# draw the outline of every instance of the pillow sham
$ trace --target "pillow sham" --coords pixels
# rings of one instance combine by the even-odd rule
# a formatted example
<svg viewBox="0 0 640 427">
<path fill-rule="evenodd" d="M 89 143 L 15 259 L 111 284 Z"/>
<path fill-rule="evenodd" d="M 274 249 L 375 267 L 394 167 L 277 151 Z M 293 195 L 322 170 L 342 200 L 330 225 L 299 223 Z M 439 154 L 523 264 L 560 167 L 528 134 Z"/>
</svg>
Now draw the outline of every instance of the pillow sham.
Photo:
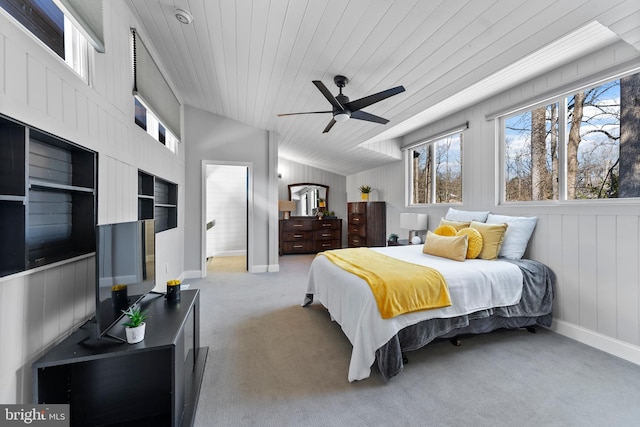
<svg viewBox="0 0 640 427">
<path fill-rule="evenodd" d="M 526 251 L 528 244 L 537 223 L 537 217 L 521 217 L 489 214 L 486 223 L 496 224 L 497 223 L 504 223 L 508 224 L 503 243 L 498 256 L 510 259 L 521 259 Z"/>
<path fill-rule="evenodd" d="M 445 217 L 445 218 L 449 220 L 469 222 L 471 221 L 486 222 L 487 217 L 489 213 L 488 211 L 472 211 L 458 210 L 450 207 Z"/>
<path fill-rule="evenodd" d="M 483 237 L 477 229 L 468 227 L 460 230 L 455 235 L 467 235 L 468 239 L 468 247 L 466 257 L 468 259 L 474 259 L 478 257 L 481 252 L 483 248 Z"/>
<path fill-rule="evenodd" d="M 460 230 L 460 229 L 469 227 L 470 223 L 470 221 L 457 221 L 449 220 L 445 218 L 442 218 L 439 225 L 441 226 L 446 225 L 454 227 L 456 231 Z"/>
<path fill-rule="evenodd" d="M 454 226 L 448 225 L 440 225 L 440 226 L 436 228 L 433 232 L 435 234 L 443 236 L 455 236 L 457 232 L 457 230 Z"/>
<path fill-rule="evenodd" d="M 497 259 L 499 253 L 504 239 L 504 236 L 508 226 L 506 223 L 498 224 L 488 224 L 475 221 L 471 221 L 470 227 L 479 231 L 483 239 L 483 247 L 478 257 L 479 259 L 493 260 Z"/>
<path fill-rule="evenodd" d="M 443 257 L 457 261 L 465 261 L 468 245 L 468 238 L 466 235 L 456 236 L 440 236 L 428 230 L 423 249 L 423 253 Z"/>
</svg>

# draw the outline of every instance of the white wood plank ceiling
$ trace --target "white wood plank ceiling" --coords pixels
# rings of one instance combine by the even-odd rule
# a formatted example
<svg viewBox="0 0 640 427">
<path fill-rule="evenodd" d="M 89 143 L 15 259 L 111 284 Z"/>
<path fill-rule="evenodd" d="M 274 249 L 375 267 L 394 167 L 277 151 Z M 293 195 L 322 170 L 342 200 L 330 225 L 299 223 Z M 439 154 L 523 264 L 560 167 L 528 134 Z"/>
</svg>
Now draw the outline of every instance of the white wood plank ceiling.
<svg viewBox="0 0 640 427">
<path fill-rule="evenodd" d="M 489 85 L 474 98 L 454 97 L 517 61 L 595 21 L 611 30 L 615 40 L 622 39 L 640 51 L 640 0 L 576 0 L 428 0 L 126 0 L 142 25 L 138 30 L 150 40 L 152 52 L 181 102 L 258 128 L 277 131 L 280 156 L 299 162 L 348 176 L 398 159 L 392 155 L 358 146 L 395 127 L 428 109 L 413 126 L 422 125 L 506 89 L 506 83 Z M 339 74 L 351 79 L 342 92 L 353 100 L 400 85 L 406 88 L 405 92 L 368 107 L 364 111 L 389 119 L 387 126 L 352 119 L 335 125 L 329 133 L 321 133 L 333 115 L 323 114 L 276 117 L 278 113 L 331 110 L 331 106 L 311 81 L 321 79 L 333 94 L 339 93 L 332 78 Z M 187 10 L 195 17 L 190 25 L 179 24 L 174 15 L 176 7 Z M 559 66 L 569 58 L 565 55 L 555 55 L 546 67 Z"/>
</svg>

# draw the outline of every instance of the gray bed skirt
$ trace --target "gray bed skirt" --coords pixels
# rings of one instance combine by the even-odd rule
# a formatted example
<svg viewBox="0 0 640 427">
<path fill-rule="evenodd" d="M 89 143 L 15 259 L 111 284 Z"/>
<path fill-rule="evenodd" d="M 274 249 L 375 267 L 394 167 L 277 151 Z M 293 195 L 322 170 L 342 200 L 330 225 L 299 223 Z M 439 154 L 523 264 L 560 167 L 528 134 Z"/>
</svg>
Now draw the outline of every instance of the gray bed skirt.
<svg viewBox="0 0 640 427">
<path fill-rule="evenodd" d="M 555 275 L 547 266 L 537 261 L 529 260 L 506 260 L 519 266 L 523 273 L 523 290 L 520 302 L 516 305 L 483 310 L 466 315 L 447 319 L 440 318 L 427 320 L 407 327 L 401 330 L 384 345 L 376 351 L 376 358 L 379 369 L 384 379 L 388 380 L 403 371 L 404 366 L 403 353 L 421 348 L 437 338 L 451 338 L 459 335 L 484 333 L 503 328 L 520 328 L 538 325 L 551 326 L 552 314 L 553 291 L 555 284 Z"/>
</svg>

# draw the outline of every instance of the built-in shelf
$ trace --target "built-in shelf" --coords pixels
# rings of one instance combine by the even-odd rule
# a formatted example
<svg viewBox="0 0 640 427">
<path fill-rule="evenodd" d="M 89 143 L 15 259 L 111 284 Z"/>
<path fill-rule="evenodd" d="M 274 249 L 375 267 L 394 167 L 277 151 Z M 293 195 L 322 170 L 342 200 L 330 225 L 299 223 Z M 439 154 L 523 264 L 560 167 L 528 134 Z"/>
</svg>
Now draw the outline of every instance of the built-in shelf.
<svg viewBox="0 0 640 427">
<path fill-rule="evenodd" d="M 142 171 L 138 172 L 138 219 L 154 219 L 156 233 L 177 227 L 177 185 L 168 181 Z"/>
<path fill-rule="evenodd" d="M 0 115 L 0 207 L 0 234 L 6 244 L 0 245 L 0 277 L 95 251 L 96 197 L 96 153 L 58 137 Z"/>
</svg>

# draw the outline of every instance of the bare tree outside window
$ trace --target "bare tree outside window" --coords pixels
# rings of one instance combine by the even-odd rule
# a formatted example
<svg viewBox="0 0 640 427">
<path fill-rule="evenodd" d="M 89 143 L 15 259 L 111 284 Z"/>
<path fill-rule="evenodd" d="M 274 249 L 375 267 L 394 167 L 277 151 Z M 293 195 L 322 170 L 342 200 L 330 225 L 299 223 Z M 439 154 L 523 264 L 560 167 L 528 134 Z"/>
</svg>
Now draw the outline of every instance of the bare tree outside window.
<svg viewBox="0 0 640 427">
<path fill-rule="evenodd" d="M 564 179 L 567 200 L 640 197 L 640 74 L 634 74 L 569 96 L 566 100 L 567 109 L 563 114 L 566 119 L 566 143 L 559 140 L 558 126 L 560 102 L 533 109 L 504 119 L 505 131 L 505 198 L 506 202 L 519 201 L 560 200 L 559 182 Z M 565 144 L 566 150 L 565 164 L 566 176 L 559 176 L 559 144 Z"/>
<path fill-rule="evenodd" d="M 411 204 L 442 203 L 462 203 L 462 133 L 457 133 L 417 147 L 409 152 L 412 163 L 412 187 L 411 191 L 412 197 Z"/>
</svg>

